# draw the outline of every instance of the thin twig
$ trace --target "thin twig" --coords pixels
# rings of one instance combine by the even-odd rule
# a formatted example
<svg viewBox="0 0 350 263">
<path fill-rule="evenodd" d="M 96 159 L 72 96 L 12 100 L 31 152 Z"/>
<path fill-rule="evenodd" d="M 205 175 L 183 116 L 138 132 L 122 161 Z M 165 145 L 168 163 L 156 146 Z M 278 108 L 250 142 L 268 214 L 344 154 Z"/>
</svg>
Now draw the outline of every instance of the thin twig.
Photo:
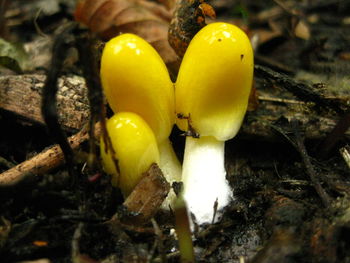
<svg viewBox="0 0 350 263">
<path fill-rule="evenodd" d="M 310 86 L 300 82 L 297 82 L 292 78 L 282 73 L 279 73 L 267 67 L 259 65 L 255 65 L 255 75 L 262 78 L 269 79 L 273 81 L 280 87 L 284 89 L 293 94 L 300 99 L 306 102 L 314 102 L 317 107 L 322 107 L 327 109 L 331 109 L 339 114 L 343 114 L 347 111 L 343 109 L 344 107 L 348 108 L 347 106 L 343 105 L 339 102 L 332 100 L 328 99 L 321 94 L 315 91 L 315 89 Z"/>
<path fill-rule="evenodd" d="M 329 207 L 330 203 L 330 199 L 328 195 L 322 187 L 317 176 L 312 164 L 311 163 L 310 158 L 305 147 L 301 134 L 300 135 L 297 119 L 296 121 L 295 119 L 291 121 L 292 127 L 295 135 L 296 143 L 297 148 L 301 156 L 303 161 L 306 168 L 306 171 L 309 176 L 314 187 L 316 191 L 320 197 L 325 207 Z"/>
<path fill-rule="evenodd" d="M 38 34 L 39 35 L 45 38 L 48 38 L 48 34 L 47 36 L 41 29 L 38 23 L 38 20 L 40 15 L 42 11 L 42 8 L 40 8 L 37 12 L 34 18 L 34 21 L 33 21 L 36 31 Z"/>
<path fill-rule="evenodd" d="M 288 99 L 272 97 L 268 96 L 258 96 L 258 100 L 263 101 L 275 102 L 280 103 L 290 104 L 305 105 L 305 102 L 301 101 Z"/>
<path fill-rule="evenodd" d="M 162 262 L 163 263 L 169 262 L 167 260 L 167 259 L 163 242 L 163 234 L 158 224 L 154 218 L 151 219 L 151 220 L 157 239 L 158 251 L 160 255 Z"/>
<path fill-rule="evenodd" d="M 55 145 L 42 152 L 30 159 L 25 161 L 18 165 L 0 174 L 0 185 L 9 185 L 14 184 L 27 176 L 36 176 L 41 175 L 63 164 L 64 158 L 63 153 L 59 145 Z M 68 138 L 69 143 L 73 150 L 78 149 L 89 137 L 86 128 L 78 133 Z M 95 127 L 95 136 L 100 136 L 100 131 L 101 133 L 99 122 Z"/>
<path fill-rule="evenodd" d="M 97 61 L 97 57 L 94 44 L 96 44 L 96 38 L 92 37 L 87 31 L 79 32 L 81 36 L 77 39 L 76 44 L 77 49 L 78 49 L 81 67 L 82 68 L 88 89 L 88 95 L 90 107 L 89 135 L 90 139 L 89 144 L 89 156 L 88 165 L 90 169 L 98 167 L 98 159 L 96 156 L 95 148 L 94 131 L 95 123 L 99 121 L 101 122 L 102 133 L 106 138 L 107 134 L 105 119 L 105 109 L 104 105 L 102 88 Z M 105 144 L 108 149 L 112 147 L 110 141 L 108 141 L 108 144 Z M 112 150 L 112 156 L 114 156 L 114 150 Z"/>
<path fill-rule="evenodd" d="M 62 129 L 58 119 L 57 102 L 57 95 L 58 87 L 57 83 L 62 69 L 65 56 L 67 53 L 66 51 L 73 45 L 74 39 L 72 35 L 72 31 L 76 28 L 77 24 L 76 23 L 72 23 L 67 25 L 63 31 L 56 39 L 53 47 L 51 64 L 50 71 L 48 71 L 47 76 L 43 90 L 42 105 L 42 114 L 48 130 L 50 134 L 53 138 L 60 146 L 64 155 L 66 163 L 68 167 L 69 172 L 71 175 L 75 174 L 74 169 L 74 155 L 72 150 L 67 140 L 67 137 L 65 133 Z"/>
</svg>

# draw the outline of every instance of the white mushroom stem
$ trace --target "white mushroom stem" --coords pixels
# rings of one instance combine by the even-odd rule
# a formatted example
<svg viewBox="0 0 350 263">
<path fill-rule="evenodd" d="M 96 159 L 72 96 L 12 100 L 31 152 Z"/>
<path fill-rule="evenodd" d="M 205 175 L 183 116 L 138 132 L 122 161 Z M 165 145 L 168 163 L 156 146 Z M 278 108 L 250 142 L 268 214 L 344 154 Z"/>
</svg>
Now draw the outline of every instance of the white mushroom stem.
<svg viewBox="0 0 350 263">
<path fill-rule="evenodd" d="M 229 203 L 232 198 L 232 192 L 227 180 L 226 179 L 226 173 L 224 165 L 224 148 L 225 142 L 216 140 L 214 137 L 206 136 L 196 139 L 198 138 L 187 137 L 186 141 L 183 166 L 183 171 L 182 175 L 184 186 L 184 197 L 189 210 L 195 217 L 198 224 L 211 223 L 213 219 L 215 202 L 217 202 L 217 211 L 213 222 L 216 222 L 219 218 L 222 210 Z"/>
<path fill-rule="evenodd" d="M 159 165 L 165 177 L 171 186 L 173 182 L 181 182 L 182 170 L 181 165 L 174 151 L 171 143 L 169 139 L 166 140 L 158 144 L 160 155 L 160 161 Z M 171 188 L 166 199 L 164 201 L 162 205 L 163 209 L 169 209 L 170 205 L 173 209 L 176 197 L 176 195 L 172 188 Z"/>
</svg>

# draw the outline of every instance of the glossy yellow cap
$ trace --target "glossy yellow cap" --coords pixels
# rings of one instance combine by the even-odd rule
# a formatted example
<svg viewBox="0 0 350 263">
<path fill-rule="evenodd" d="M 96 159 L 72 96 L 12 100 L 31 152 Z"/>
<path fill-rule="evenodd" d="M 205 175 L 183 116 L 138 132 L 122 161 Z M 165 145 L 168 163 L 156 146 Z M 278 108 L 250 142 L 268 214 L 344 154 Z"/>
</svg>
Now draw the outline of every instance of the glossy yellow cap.
<svg viewBox="0 0 350 263">
<path fill-rule="evenodd" d="M 191 41 L 183 59 L 175 86 L 176 109 L 176 113 L 186 116 L 190 115 L 192 127 L 202 136 L 212 136 L 219 140 L 224 141 L 233 138 L 239 130 L 247 108 L 249 94 L 251 89 L 253 76 L 253 51 L 249 40 L 246 34 L 240 29 L 233 25 L 225 23 L 214 23 L 208 25 L 201 29 Z M 177 125 L 184 131 L 188 131 L 188 121 L 184 119 L 177 119 Z"/>
<path fill-rule="evenodd" d="M 114 112 L 126 111 L 137 113 L 149 124 L 156 136 L 158 142 L 164 141 L 169 135 L 175 120 L 174 95 L 174 86 L 170 79 L 168 71 L 162 59 L 152 46 L 147 42 L 138 36 L 131 34 L 123 34 L 110 40 L 104 48 L 101 60 L 101 77 L 103 88 L 109 104 Z"/>
<path fill-rule="evenodd" d="M 116 114 L 108 120 L 106 124 L 108 133 L 110 137 L 115 153 L 114 160 L 113 159 L 110 151 L 106 152 L 103 138 L 100 139 L 100 147 L 103 167 L 106 173 L 110 174 L 112 177 L 112 184 L 119 187 L 125 197 L 127 197 L 142 177 L 142 173 L 148 170 L 152 163 L 159 163 L 159 153 L 156 139 L 151 129 L 145 121 L 141 117 L 136 114 L 128 112 L 121 112 Z M 119 176 L 114 161 L 115 160 L 117 160 L 120 172 Z"/>
</svg>

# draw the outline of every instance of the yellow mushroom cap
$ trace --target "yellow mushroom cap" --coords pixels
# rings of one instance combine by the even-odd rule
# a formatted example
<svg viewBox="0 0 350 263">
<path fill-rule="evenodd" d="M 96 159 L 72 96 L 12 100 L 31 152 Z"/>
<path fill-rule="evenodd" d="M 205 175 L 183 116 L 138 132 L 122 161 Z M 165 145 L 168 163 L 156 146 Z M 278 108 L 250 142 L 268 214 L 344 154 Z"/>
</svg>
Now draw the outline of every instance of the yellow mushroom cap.
<svg viewBox="0 0 350 263">
<path fill-rule="evenodd" d="M 174 90 L 173 84 L 170 79 L 168 71 L 162 59 L 152 46 L 140 37 L 132 34 L 123 34 L 112 39 L 107 43 L 103 51 L 101 62 L 101 77 L 103 88 L 109 104 L 114 112 L 126 111 L 137 113 L 149 124 L 156 136 L 158 142 L 164 141 L 169 135 L 175 121 Z"/>
<path fill-rule="evenodd" d="M 191 125 L 201 136 L 213 136 L 218 140 L 225 141 L 235 136 L 239 129 L 243 120 L 247 107 L 249 94 L 251 89 L 253 76 L 253 51 L 249 40 L 245 33 L 240 29 L 233 25 L 225 23 L 214 23 L 206 26 L 199 31 L 190 43 L 182 62 L 175 87 L 176 113 L 186 116 L 190 115 Z M 184 131 L 188 130 L 188 121 L 184 119 L 177 119 L 177 125 Z"/>
<path fill-rule="evenodd" d="M 111 117 L 106 124 L 108 133 L 112 143 L 115 154 L 113 161 L 110 149 L 106 154 L 105 144 L 102 137 L 100 141 L 102 162 L 105 172 L 112 176 L 112 184 L 115 186 L 119 186 L 124 196 L 128 196 L 133 189 L 137 184 L 141 178 L 142 174 L 148 170 L 152 163 L 159 163 L 159 153 L 156 139 L 151 128 L 148 125 L 141 117 L 136 114 L 128 112 L 120 112 Z M 116 160 L 119 166 L 120 174 L 118 175 L 114 160 Z"/>
</svg>

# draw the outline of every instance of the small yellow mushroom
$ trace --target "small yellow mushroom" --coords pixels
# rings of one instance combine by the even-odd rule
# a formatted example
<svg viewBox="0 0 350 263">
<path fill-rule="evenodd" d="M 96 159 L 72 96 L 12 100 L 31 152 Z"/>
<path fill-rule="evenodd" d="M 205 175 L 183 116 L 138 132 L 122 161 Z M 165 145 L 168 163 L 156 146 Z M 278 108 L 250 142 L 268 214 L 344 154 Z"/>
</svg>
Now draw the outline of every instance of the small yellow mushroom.
<svg viewBox="0 0 350 263">
<path fill-rule="evenodd" d="M 103 138 L 100 139 L 100 146 L 102 162 L 105 172 L 112 176 L 112 185 L 120 187 L 124 197 L 128 196 L 133 189 L 141 179 L 142 173 L 146 172 L 153 163 L 159 163 L 159 153 L 156 139 L 151 128 L 149 126 L 141 117 L 134 113 L 126 112 L 121 112 L 114 115 L 107 121 L 106 125 L 109 136 L 111 140 L 115 156 L 112 156 L 112 150 L 110 149 L 106 150 Z M 115 164 L 117 164 L 121 173 L 119 174 Z"/>
<path fill-rule="evenodd" d="M 219 210 L 227 205 L 232 196 L 231 190 L 225 177 L 226 173 L 224 166 L 224 142 L 236 135 L 242 123 L 248 104 L 248 99 L 252 84 L 253 74 L 253 51 L 249 39 L 243 31 L 234 25 L 223 23 L 213 23 L 202 28 L 191 41 L 183 59 L 175 86 L 176 111 L 178 115 L 183 117 L 177 119 L 177 126 L 184 131 L 194 131 L 198 133 L 200 138 L 187 137 L 185 149 L 182 178 L 184 183 L 184 197 L 191 211 L 196 217 L 198 223 L 210 223 L 213 218 L 213 205 L 217 202 Z"/>
<path fill-rule="evenodd" d="M 248 103 L 248 99 L 252 85 L 253 69 L 253 51 L 249 40 L 245 33 L 240 29 L 233 25 L 225 23 L 213 23 L 203 28 L 192 40 L 185 55 L 180 68 L 176 85 L 176 112 L 185 115 L 190 115 L 192 125 L 201 136 L 212 136 L 219 140 L 224 141 L 233 138 L 237 133 L 240 127 L 246 111 Z M 187 120 L 183 119 L 177 119 L 177 125 L 184 131 L 188 130 Z"/>
<path fill-rule="evenodd" d="M 174 109 L 174 88 L 165 65 L 159 54 L 155 51 L 153 47 L 140 37 L 132 34 L 123 34 L 114 38 L 107 42 L 102 54 L 101 63 L 101 78 L 104 91 L 108 102 L 114 113 L 122 111 L 134 112 L 140 115 L 149 125 L 155 133 L 157 140 L 161 142 L 168 138 L 175 120 Z"/>
<path fill-rule="evenodd" d="M 123 34 L 110 40 L 104 48 L 101 60 L 101 79 L 103 87 L 108 103 L 114 112 L 126 111 L 135 113 L 141 116 L 149 125 L 152 129 L 157 139 L 160 155 L 160 167 L 169 183 L 181 180 L 181 167 L 173 150 L 170 142 L 168 138 L 175 121 L 175 102 L 174 85 L 171 81 L 167 68 L 162 59 L 151 45 L 141 38 L 133 34 Z M 174 196 L 173 191 L 168 194 Z"/>
</svg>

